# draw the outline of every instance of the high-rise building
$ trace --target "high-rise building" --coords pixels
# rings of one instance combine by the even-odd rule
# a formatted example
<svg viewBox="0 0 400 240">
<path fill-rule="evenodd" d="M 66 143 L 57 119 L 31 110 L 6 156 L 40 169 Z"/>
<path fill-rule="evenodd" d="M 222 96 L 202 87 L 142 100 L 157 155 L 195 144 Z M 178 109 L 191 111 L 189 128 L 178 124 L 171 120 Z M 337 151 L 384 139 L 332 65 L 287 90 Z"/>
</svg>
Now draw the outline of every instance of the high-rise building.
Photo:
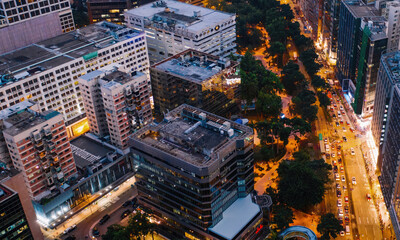
<svg viewBox="0 0 400 240">
<path fill-rule="evenodd" d="M 151 2 L 153 0 L 88 0 L 87 3 L 88 12 L 90 23 L 94 23 L 98 22 L 105 21 L 111 22 L 119 24 L 125 24 L 124 16 L 124 12 L 129 9 L 136 8 L 144 4 Z"/>
<path fill-rule="evenodd" d="M 63 118 L 61 114 L 51 110 L 41 113 L 27 109 L 10 116 L 4 120 L 5 128 L 3 132 L 14 167 L 23 173 L 26 186 L 32 199 L 40 199 L 45 196 L 51 194 L 51 191 L 59 187 L 77 173 L 69 142 Z"/>
<path fill-rule="evenodd" d="M 27 99 L 37 102 L 41 112 L 51 109 L 61 112 L 68 127 L 68 134 L 72 136 L 81 134 L 88 127 L 85 118 L 85 112 L 77 79 L 82 75 L 110 64 L 118 64 L 130 71 L 140 71 L 148 74 L 149 67 L 146 42 L 144 33 L 117 24 L 102 22 L 52 38 L 0 56 L 0 109 L 5 109 Z"/>
<path fill-rule="evenodd" d="M 149 56 L 151 64 L 158 62 L 188 49 L 192 49 L 218 56 L 227 57 L 231 53 L 236 53 L 236 27 L 235 14 L 232 14 L 201 7 L 172 0 L 166 0 L 147 4 L 135 9 L 131 9 L 124 14 L 128 26 L 146 32 Z"/>
<path fill-rule="evenodd" d="M 322 8 L 322 1 L 318 0 L 300 0 L 299 3 L 301 10 L 304 15 L 304 17 L 307 21 L 308 25 L 311 29 L 309 29 L 311 33 L 312 39 L 316 40 L 318 36 L 318 29 L 320 26 L 318 25 L 322 23 L 320 20 Z"/>
<path fill-rule="evenodd" d="M 236 99 L 238 99 L 238 86 L 239 82 L 232 82 L 227 80 L 227 77 L 235 73 L 238 63 L 233 61 L 193 50 L 187 50 L 158 63 L 151 67 L 151 80 L 154 103 L 154 109 L 156 116 L 160 116 L 184 103 L 192 105 L 221 116 L 228 116 L 236 113 L 239 109 Z"/>
<path fill-rule="evenodd" d="M 110 136 L 111 143 L 121 149 L 126 149 L 128 146 L 127 140 L 129 135 L 134 131 L 152 121 L 152 111 L 150 105 L 150 93 L 151 95 L 150 82 L 146 74 L 139 72 L 134 72 L 128 73 L 118 70 L 117 66 L 111 65 L 89 73 L 80 77 L 79 80 L 84 104 L 91 131 L 99 136 Z"/>
<path fill-rule="evenodd" d="M 139 203 L 168 219 L 175 224 L 176 238 L 207 239 L 254 239 L 262 219 L 262 212 L 259 206 L 253 202 L 251 194 L 254 186 L 253 129 L 185 104 L 169 112 L 163 121 L 156 125 L 148 125 L 131 135 L 130 142 L 132 157 L 137 168 L 136 181 Z"/>
<path fill-rule="evenodd" d="M 75 29 L 71 8 L 68 0 L 62 0 L 58 1 L 46 0 L 40 2 L 23 0 L 21 1 L 12 0 L 10 1 L 2 1 L 0 5 L 0 54 L 14 50 L 18 48 L 56 36 L 62 33 L 71 31 Z"/>
<path fill-rule="evenodd" d="M 365 117 L 371 116 L 373 109 L 377 74 L 381 55 L 386 49 L 387 44 L 386 25 L 386 21 L 373 6 L 367 5 L 360 1 L 346 1 L 341 3 L 340 22 L 338 44 L 338 57 L 337 61 L 338 77 L 346 97 L 351 104 L 355 113 Z"/>
<path fill-rule="evenodd" d="M 386 1 L 385 4 L 385 8 L 382 8 L 382 16 L 384 16 L 388 23 L 387 29 L 388 41 L 387 52 L 391 52 L 398 51 L 400 46 L 400 26 L 398 23 L 400 20 L 400 14 L 399 16 L 400 8 L 400 2 L 398 1 Z"/>
<path fill-rule="evenodd" d="M 375 142 L 377 146 L 381 146 L 384 142 L 385 134 L 387 133 L 386 129 L 386 125 L 388 118 L 388 112 L 391 101 L 393 97 L 394 91 L 394 86 L 400 83 L 400 52 L 391 52 L 383 55 L 381 59 L 378 75 L 375 98 L 374 110 L 372 119 L 371 128 L 372 134 L 374 138 Z"/>
<path fill-rule="evenodd" d="M 322 27 L 322 45 L 327 47 L 324 49 L 326 54 L 329 58 L 331 62 L 335 62 L 337 58 L 337 44 L 338 38 L 339 18 L 340 6 L 341 0 L 327 0 L 323 2 Z"/>
<path fill-rule="evenodd" d="M 0 239 L 15 239 L 32 240 L 34 239 L 30 230 L 29 225 L 22 206 L 18 193 L 7 187 L 3 185 L 0 185 Z"/>
</svg>

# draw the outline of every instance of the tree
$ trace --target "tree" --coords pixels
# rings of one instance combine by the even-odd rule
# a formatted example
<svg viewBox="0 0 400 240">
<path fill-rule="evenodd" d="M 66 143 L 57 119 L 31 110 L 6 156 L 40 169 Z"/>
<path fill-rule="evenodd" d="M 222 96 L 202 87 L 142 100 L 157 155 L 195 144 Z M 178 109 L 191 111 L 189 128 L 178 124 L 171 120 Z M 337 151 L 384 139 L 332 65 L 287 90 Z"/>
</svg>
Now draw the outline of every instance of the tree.
<svg viewBox="0 0 400 240">
<path fill-rule="evenodd" d="M 329 98 L 326 94 L 322 92 L 318 92 L 317 95 L 320 103 L 320 107 L 326 107 L 324 108 L 328 107 L 331 103 L 331 100 Z"/>
<path fill-rule="evenodd" d="M 302 161 L 282 161 L 278 168 L 278 172 L 279 182 L 278 180 L 279 197 L 282 201 L 284 203 L 293 208 L 305 211 L 311 207 L 321 202 L 323 198 L 325 191 L 325 187 L 324 182 L 306 162 Z"/>
<path fill-rule="evenodd" d="M 258 82 L 255 74 L 251 73 L 247 74 L 248 73 L 240 71 L 240 74 L 241 78 L 240 91 L 242 99 L 246 100 L 247 105 L 251 105 L 253 101 L 257 96 L 259 88 L 258 87 Z"/>
<path fill-rule="evenodd" d="M 322 65 L 315 62 L 315 61 L 318 57 L 319 56 L 315 53 L 315 49 L 314 48 L 303 51 L 300 55 L 300 59 L 303 63 L 303 64 L 306 69 L 307 73 L 311 76 L 315 75 L 320 69 L 322 66 Z"/>
<path fill-rule="evenodd" d="M 260 91 L 257 100 L 256 105 L 256 109 L 260 112 L 266 117 L 276 117 L 281 113 L 282 109 L 282 104 L 281 97 L 274 94 L 269 94 L 262 91 Z"/>
<path fill-rule="evenodd" d="M 299 92 L 297 96 L 292 99 L 294 112 L 301 115 L 301 117 L 309 122 L 313 121 L 317 118 L 318 108 L 317 106 L 313 105 L 316 101 L 315 93 L 309 90 L 305 89 L 300 92 Z"/>
<path fill-rule="evenodd" d="M 102 240 L 130 240 L 130 235 L 126 228 L 122 226 L 117 224 L 113 224 L 107 228 L 107 230 L 106 234 L 102 235 Z"/>
<path fill-rule="evenodd" d="M 283 55 L 286 51 L 286 47 L 280 42 L 272 42 L 267 50 L 268 52 L 271 56 L 275 56 L 276 62 L 277 63 L 279 68 L 281 68 L 282 67 Z"/>
<path fill-rule="evenodd" d="M 294 38 L 293 39 L 296 45 L 300 52 L 301 53 L 313 47 L 313 41 L 311 39 L 299 34 L 299 35 L 294 36 Z"/>
<path fill-rule="evenodd" d="M 310 161 L 311 157 L 310 159 L 310 154 L 308 152 L 304 150 L 301 150 L 293 153 L 293 157 L 295 161 Z"/>
<path fill-rule="evenodd" d="M 303 74 L 299 71 L 299 66 L 295 63 L 292 61 L 290 61 L 283 67 L 281 80 L 284 87 L 288 94 L 293 95 L 294 92 L 298 90 L 300 85 L 304 82 L 305 82 L 305 78 Z"/>
<path fill-rule="evenodd" d="M 323 90 L 327 88 L 328 86 L 329 88 L 329 86 L 326 81 L 326 80 L 317 75 L 314 75 L 312 78 L 311 84 L 314 88 Z"/>
<path fill-rule="evenodd" d="M 335 216 L 335 215 L 331 213 L 327 213 L 327 214 L 321 216 L 319 223 L 317 226 L 317 231 L 322 234 L 321 239 L 324 240 L 335 239 L 338 235 L 340 232 L 344 230 L 342 224 L 341 225 L 339 221 Z"/>
<path fill-rule="evenodd" d="M 273 210 L 274 218 L 273 216 L 273 221 L 277 226 L 278 229 L 282 230 L 289 227 L 290 224 L 294 222 L 293 221 L 295 218 L 292 209 L 291 209 L 288 207 L 281 204 L 279 205 L 274 206 Z"/>
</svg>

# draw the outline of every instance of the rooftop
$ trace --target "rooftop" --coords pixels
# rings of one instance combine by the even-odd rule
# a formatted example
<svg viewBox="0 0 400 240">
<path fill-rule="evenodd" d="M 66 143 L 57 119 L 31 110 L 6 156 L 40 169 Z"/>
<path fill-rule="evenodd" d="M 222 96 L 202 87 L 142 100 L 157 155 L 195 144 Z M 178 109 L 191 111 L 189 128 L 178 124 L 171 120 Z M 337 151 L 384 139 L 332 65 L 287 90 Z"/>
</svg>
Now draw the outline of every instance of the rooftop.
<svg viewBox="0 0 400 240">
<path fill-rule="evenodd" d="M 150 23 L 157 23 L 164 22 L 168 24 L 179 25 L 183 28 L 195 33 L 211 27 L 211 28 L 226 21 L 236 15 L 232 14 L 210 9 L 185 3 L 179 1 L 169 0 L 162 1 L 158 1 L 141 6 L 141 7 L 130 10 L 126 13 L 142 17 Z"/>
<path fill-rule="evenodd" d="M 400 83 L 400 53 L 399 51 L 397 52 L 393 52 L 382 55 L 381 61 L 382 61 L 385 63 L 383 67 L 387 67 L 390 78 L 392 82 L 392 84 Z"/>
<path fill-rule="evenodd" d="M 373 6 L 375 5 L 366 5 L 363 1 L 359 0 L 351 0 L 349 1 L 343 1 L 343 4 L 345 4 L 354 17 L 359 18 L 370 16 L 379 16 L 379 10 L 378 10 Z"/>
<path fill-rule="evenodd" d="M 9 117 L 10 115 L 17 114 L 21 111 L 31 108 L 31 107 L 36 105 L 36 103 L 32 101 L 28 100 L 21 102 L 8 108 L 4 109 L 0 111 L 0 119 L 4 119 L 3 120 Z"/>
<path fill-rule="evenodd" d="M 27 110 L 11 116 L 5 120 L 6 124 L 10 125 L 3 131 L 11 136 L 15 136 L 42 123 L 43 123 L 52 118 L 60 114 L 58 112 L 51 110 L 46 111 L 42 113 L 38 113 L 27 109 Z"/>
<path fill-rule="evenodd" d="M 148 125 L 134 133 L 131 137 L 133 140 L 152 147 L 170 155 L 174 156 L 182 161 L 198 166 L 206 166 L 218 160 L 220 156 L 222 157 L 236 148 L 236 140 L 243 139 L 252 136 L 253 132 L 251 128 L 238 124 L 234 122 L 196 108 L 184 104 L 168 113 L 163 122 L 156 125 Z"/>
<path fill-rule="evenodd" d="M 185 79 L 193 82 L 200 83 L 206 80 L 219 73 L 223 70 L 231 65 L 231 61 L 226 59 L 221 58 L 211 55 L 190 49 L 185 51 L 164 60 L 151 67 L 171 74 Z"/>
<path fill-rule="evenodd" d="M 257 204 L 253 202 L 250 194 L 243 198 L 239 198 L 229 207 L 223 212 L 223 217 L 221 221 L 217 223 L 214 227 L 208 229 L 215 233 L 229 240 L 234 239 L 236 235 L 242 231 L 246 226 L 249 223 L 261 212 L 260 208 Z"/>
<path fill-rule="evenodd" d="M 75 162 L 78 168 L 83 169 L 88 166 L 98 163 L 101 160 L 107 157 L 107 154 L 115 152 L 115 150 L 103 144 L 102 143 L 84 135 L 77 137 L 70 142 L 71 148 Z"/>
<path fill-rule="evenodd" d="M 4 200 L 13 195 L 17 193 L 12 190 L 8 188 L 3 185 L 0 185 L 0 202 L 4 201 Z"/>
<path fill-rule="evenodd" d="M 58 36 L 5 54 L 0 56 L 0 85 L 11 81 L 15 81 L 55 67 L 81 57 L 85 59 L 89 59 L 97 56 L 98 50 L 112 45 L 116 43 L 141 34 L 141 32 L 119 25 L 107 22 L 101 22 L 67 33 Z"/>
<path fill-rule="evenodd" d="M 370 38 L 372 41 L 376 41 L 387 38 L 386 29 L 386 21 L 384 17 L 382 16 L 369 16 L 367 17 L 363 17 L 363 21 L 365 25 L 368 25 L 368 28 L 371 33 Z"/>
</svg>

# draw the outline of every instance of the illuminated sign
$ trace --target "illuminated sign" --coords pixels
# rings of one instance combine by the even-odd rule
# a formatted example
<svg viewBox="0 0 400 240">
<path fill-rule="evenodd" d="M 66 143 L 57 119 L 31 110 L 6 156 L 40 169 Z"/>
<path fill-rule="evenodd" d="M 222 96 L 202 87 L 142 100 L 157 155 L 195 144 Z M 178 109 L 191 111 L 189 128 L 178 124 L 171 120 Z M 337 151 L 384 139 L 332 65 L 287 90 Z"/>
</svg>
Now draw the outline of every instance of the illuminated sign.
<svg viewBox="0 0 400 240">
<path fill-rule="evenodd" d="M 264 226 L 261 224 L 257 227 L 257 229 L 255 233 L 256 234 L 258 234 Z"/>
</svg>

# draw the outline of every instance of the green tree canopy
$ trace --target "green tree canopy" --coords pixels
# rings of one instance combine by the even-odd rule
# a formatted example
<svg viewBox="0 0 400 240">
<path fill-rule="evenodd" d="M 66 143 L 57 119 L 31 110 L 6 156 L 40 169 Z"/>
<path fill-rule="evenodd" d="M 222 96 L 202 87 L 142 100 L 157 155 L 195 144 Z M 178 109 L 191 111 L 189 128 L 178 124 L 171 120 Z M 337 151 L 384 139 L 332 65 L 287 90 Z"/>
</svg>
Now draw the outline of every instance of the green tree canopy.
<svg viewBox="0 0 400 240">
<path fill-rule="evenodd" d="M 267 51 L 271 56 L 275 56 L 274 60 L 275 59 L 276 59 L 275 61 L 278 65 L 278 67 L 282 67 L 283 55 L 286 51 L 286 49 L 285 45 L 280 42 L 272 42 L 267 50 Z"/>
<path fill-rule="evenodd" d="M 290 61 L 283 67 L 281 80 L 283 85 L 285 89 L 288 94 L 292 95 L 299 89 L 303 82 L 305 82 L 305 78 L 303 74 L 299 71 L 299 66 L 295 63 L 292 61 Z"/>
<path fill-rule="evenodd" d="M 335 216 L 335 215 L 331 213 L 327 213 L 327 214 L 321 216 L 319 223 L 317 226 L 317 231 L 322 235 L 321 238 L 323 240 L 335 239 L 339 234 L 340 232 L 344 230 L 342 224 L 341 225 L 339 221 Z"/>
<path fill-rule="evenodd" d="M 281 97 L 274 94 L 265 93 L 262 91 L 260 91 L 257 100 L 256 105 L 256 109 L 260 112 L 266 117 L 278 117 L 282 110 L 282 104 Z"/>
<path fill-rule="evenodd" d="M 322 65 L 315 62 L 315 61 L 318 57 L 319 56 L 315 53 L 315 49 L 313 48 L 312 48 L 302 52 L 300 55 L 300 60 L 302 61 L 305 68 L 307 72 L 311 77 L 317 73 L 320 69 L 322 66 Z"/>
<path fill-rule="evenodd" d="M 319 102 L 320 102 L 320 107 L 325 107 L 325 108 L 329 106 L 331 104 L 331 100 L 329 98 L 326 94 L 322 92 L 318 92 L 317 94 Z"/>
<path fill-rule="evenodd" d="M 326 81 L 326 80 L 317 75 L 314 75 L 312 78 L 311 84 L 314 88 L 319 89 L 317 88 L 321 89 L 325 89 L 329 87 L 329 86 Z"/>
<path fill-rule="evenodd" d="M 277 226 L 278 229 L 282 230 L 289 227 L 290 224 L 294 222 L 293 221 L 295 218 L 292 209 L 284 205 L 280 204 L 273 207 L 273 212 L 274 218 L 273 216 L 273 221 Z"/>
</svg>

